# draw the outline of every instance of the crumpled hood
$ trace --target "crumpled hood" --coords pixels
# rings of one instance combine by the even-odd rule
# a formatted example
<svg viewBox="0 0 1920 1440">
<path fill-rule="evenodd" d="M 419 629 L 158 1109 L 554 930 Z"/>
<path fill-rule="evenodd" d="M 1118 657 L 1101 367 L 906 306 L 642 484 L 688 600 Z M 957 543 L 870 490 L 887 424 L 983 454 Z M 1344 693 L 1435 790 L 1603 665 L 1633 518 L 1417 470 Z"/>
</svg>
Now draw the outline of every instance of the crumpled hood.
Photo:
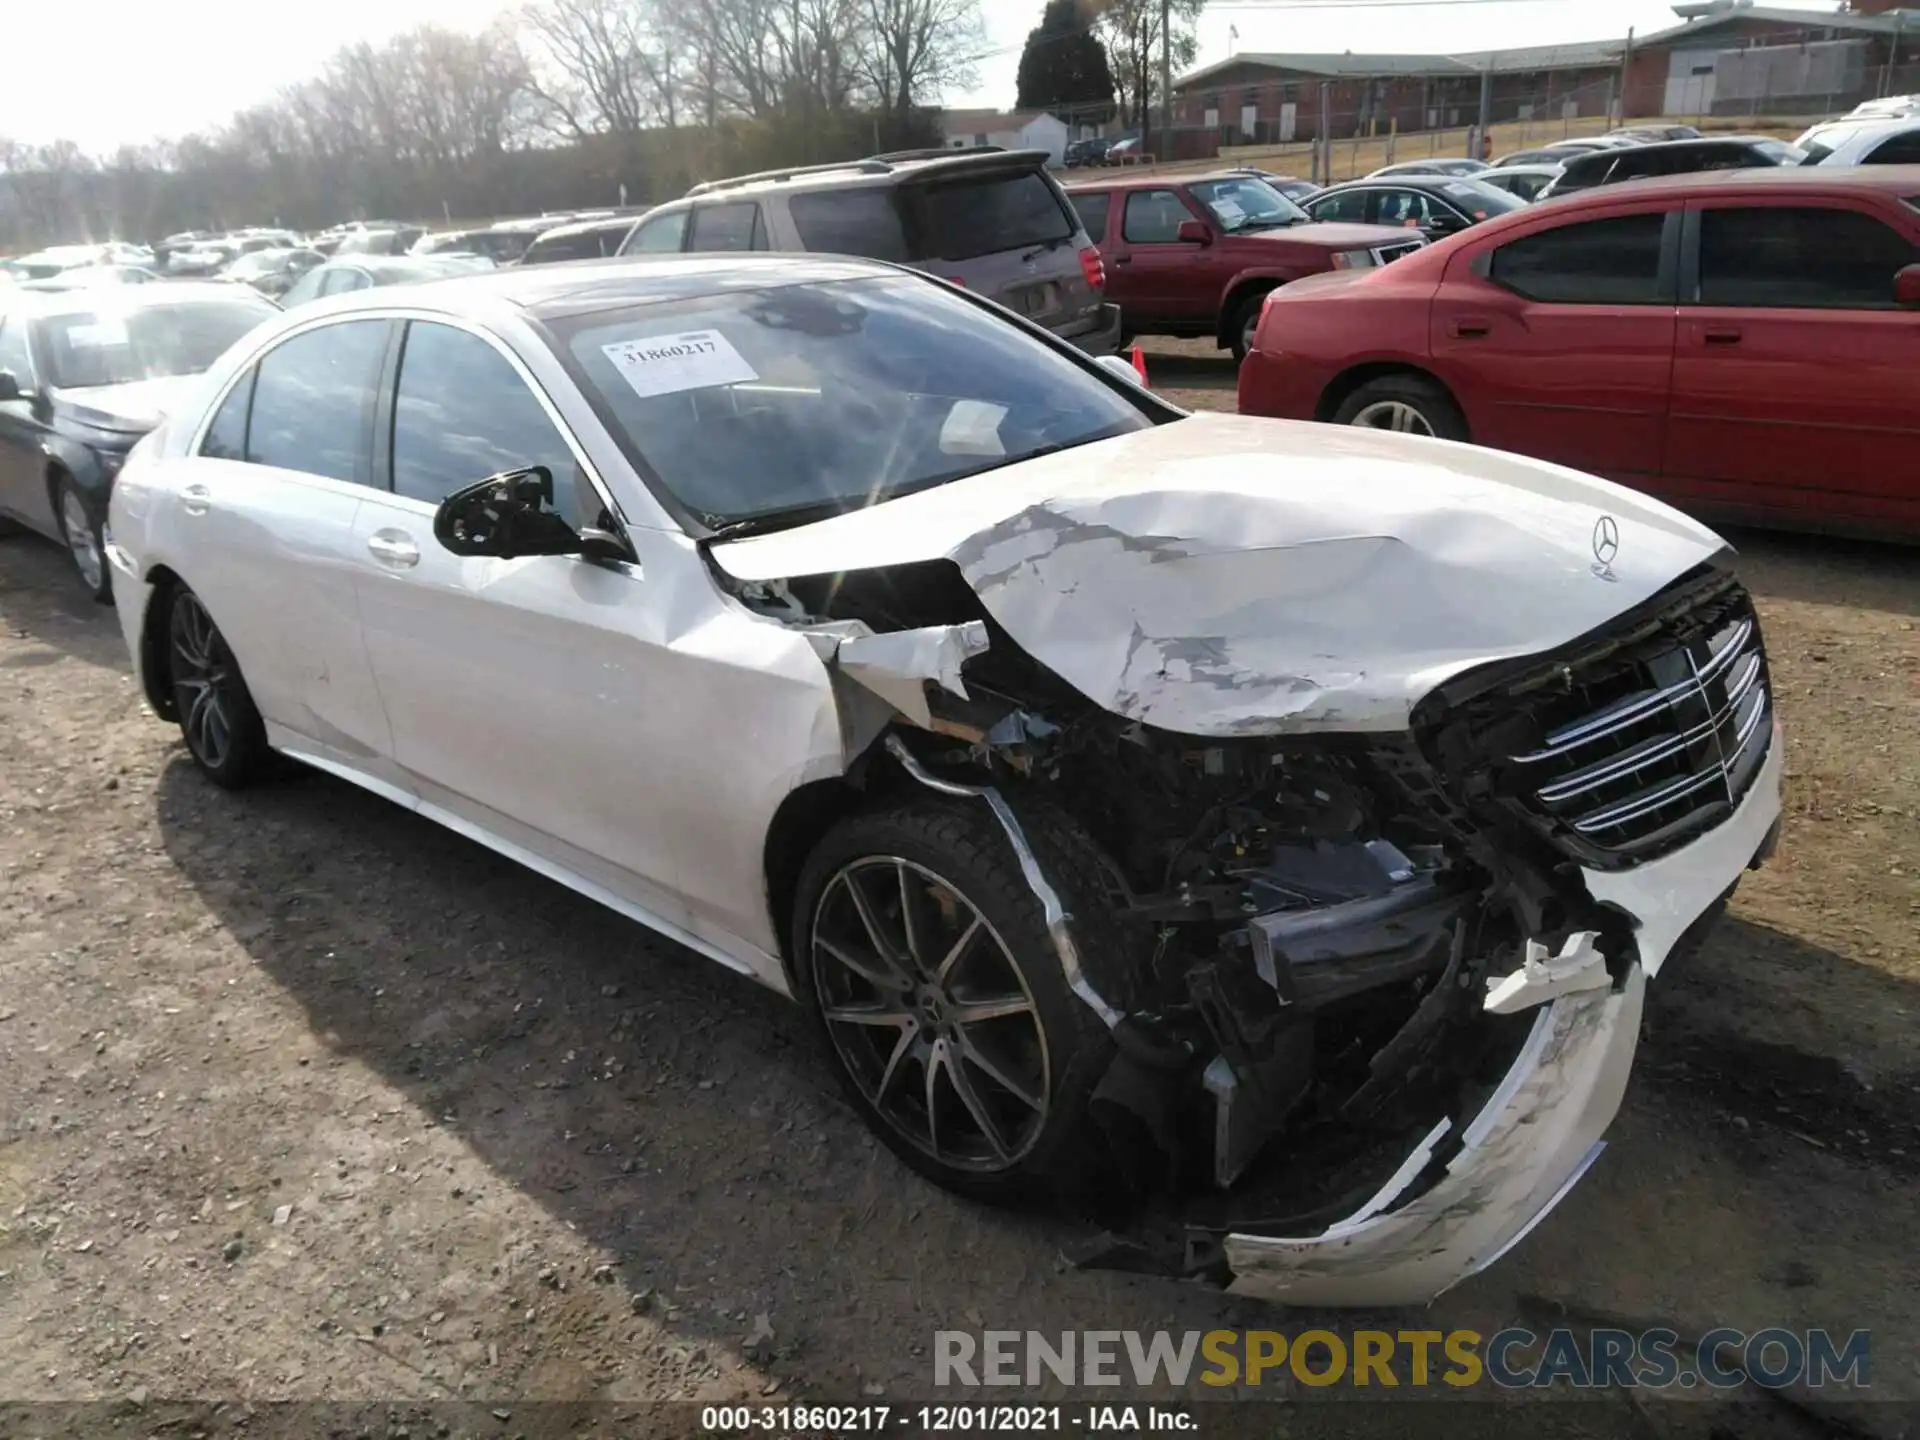
<svg viewBox="0 0 1920 1440">
<path fill-rule="evenodd" d="M 947 558 L 957 564 L 990 613 L 1023 648 L 1105 709 L 1176 732 L 1210 736 L 1401 729 L 1418 699 L 1452 675 L 1485 662 L 1553 649 L 1595 629 L 1725 548 L 1712 531 L 1638 492 L 1552 465 L 1485 449 L 1364 429 L 1221 415 L 1201 415 L 1012 466 L 815 524 L 713 547 L 716 562 L 738 580 L 772 580 Z"/>
<path fill-rule="evenodd" d="M 52 398 L 56 409 L 78 422 L 98 429 L 140 435 L 154 428 L 173 409 L 190 396 L 203 377 L 193 374 L 149 379 L 113 385 L 58 389 Z"/>
</svg>

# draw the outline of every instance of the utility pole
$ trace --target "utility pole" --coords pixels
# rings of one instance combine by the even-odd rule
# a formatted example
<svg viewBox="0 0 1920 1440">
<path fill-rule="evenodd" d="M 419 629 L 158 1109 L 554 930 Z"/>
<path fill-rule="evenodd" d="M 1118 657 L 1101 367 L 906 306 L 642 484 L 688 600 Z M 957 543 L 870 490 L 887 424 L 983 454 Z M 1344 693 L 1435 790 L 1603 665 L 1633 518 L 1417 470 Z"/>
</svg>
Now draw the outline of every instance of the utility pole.
<svg viewBox="0 0 1920 1440">
<path fill-rule="evenodd" d="M 1171 48 L 1171 0 L 1161 0 L 1160 21 L 1162 36 L 1161 69 L 1160 77 L 1161 123 L 1164 144 L 1171 146 L 1173 127 L 1173 118 Z"/>
<path fill-rule="evenodd" d="M 1619 87 L 1619 114 L 1617 118 L 1609 114 L 1609 123 L 1613 126 L 1621 126 L 1625 124 L 1627 98 L 1634 43 L 1634 29 L 1630 27 L 1625 41 Z"/>
<path fill-rule="evenodd" d="M 1480 91 L 1478 117 L 1474 144 L 1469 157 L 1476 160 L 1484 160 L 1489 147 L 1489 133 L 1491 121 L 1492 97 L 1493 61 L 1491 56 L 1482 72 Z"/>
<path fill-rule="evenodd" d="M 1316 158 L 1317 182 L 1323 186 L 1332 184 L 1331 169 L 1331 133 L 1330 82 L 1322 81 L 1319 88 L 1319 118 L 1316 137 Z"/>
</svg>

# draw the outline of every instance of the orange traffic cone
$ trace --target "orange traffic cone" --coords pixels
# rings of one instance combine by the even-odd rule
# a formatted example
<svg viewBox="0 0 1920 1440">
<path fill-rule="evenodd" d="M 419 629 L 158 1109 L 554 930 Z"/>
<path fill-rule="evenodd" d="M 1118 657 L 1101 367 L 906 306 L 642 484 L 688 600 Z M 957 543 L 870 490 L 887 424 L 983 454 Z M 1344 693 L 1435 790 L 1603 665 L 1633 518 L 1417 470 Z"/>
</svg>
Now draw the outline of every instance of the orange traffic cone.
<svg viewBox="0 0 1920 1440">
<path fill-rule="evenodd" d="M 1136 340 L 1131 349 L 1131 361 L 1140 383 L 1144 388 L 1149 386 L 1148 374 L 1142 347 Z"/>
</svg>

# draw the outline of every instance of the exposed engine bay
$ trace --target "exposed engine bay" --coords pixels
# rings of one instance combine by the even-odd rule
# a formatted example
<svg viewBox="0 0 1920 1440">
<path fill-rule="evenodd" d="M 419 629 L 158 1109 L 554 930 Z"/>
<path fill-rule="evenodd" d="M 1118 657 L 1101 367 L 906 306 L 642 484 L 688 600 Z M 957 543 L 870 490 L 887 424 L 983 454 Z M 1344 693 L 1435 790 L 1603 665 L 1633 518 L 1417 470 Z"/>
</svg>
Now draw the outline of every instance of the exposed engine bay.
<svg viewBox="0 0 1920 1440">
<path fill-rule="evenodd" d="M 1224 740 L 1176 735 L 1111 713 L 1080 696 L 1002 633 L 952 566 L 935 562 L 742 588 L 749 605 L 831 636 L 847 673 L 887 700 L 847 736 L 866 783 L 890 783 L 890 755 L 910 776 L 953 793 L 995 794 L 1024 827 L 1068 827 L 1097 850 L 1120 942 L 1117 951 L 1071 955 L 1117 1044 L 1093 1107 L 1130 1186 L 1126 1237 L 1098 1254 L 1102 1262 L 1228 1280 L 1221 1245 L 1229 1233 L 1290 1233 L 1391 1203 L 1402 1206 L 1438 1180 L 1530 1035 L 1541 1000 L 1616 984 L 1605 957 L 1632 953 L 1622 916 L 1594 904 L 1563 857 L 1520 829 L 1487 827 L 1456 803 L 1410 736 L 1252 737 Z M 922 636 L 922 677 L 904 689 L 869 673 L 874 644 Z"/>
</svg>

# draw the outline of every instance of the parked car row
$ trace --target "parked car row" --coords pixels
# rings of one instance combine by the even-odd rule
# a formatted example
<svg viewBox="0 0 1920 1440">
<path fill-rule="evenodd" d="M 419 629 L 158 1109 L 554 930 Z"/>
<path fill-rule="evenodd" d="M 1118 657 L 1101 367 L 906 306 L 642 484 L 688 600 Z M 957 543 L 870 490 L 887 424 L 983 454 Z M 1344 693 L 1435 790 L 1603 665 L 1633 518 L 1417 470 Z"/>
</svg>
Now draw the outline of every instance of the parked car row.
<svg viewBox="0 0 1920 1440">
<path fill-rule="evenodd" d="M 1181 412 L 972 283 L 1074 247 L 1073 209 L 1016 165 L 953 168 L 897 164 L 835 194 L 764 178 L 707 188 L 661 218 L 739 238 L 729 252 L 608 265 L 501 267 L 388 296 L 372 289 L 276 315 L 238 341 L 118 474 L 105 554 L 141 692 L 210 782 L 233 789 L 268 778 L 277 751 L 412 809 L 801 1002 L 851 1105 L 905 1164 L 971 1197 L 1094 1196 L 1117 1228 L 1130 1201 L 1216 1188 L 1204 1231 L 1161 1225 L 1139 1248 L 1158 1268 L 1292 1304 L 1425 1302 L 1528 1234 L 1586 1169 L 1619 1102 L 1657 971 L 1700 938 L 1728 889 L 1772 852 L 1783 758 L 1758 622 L 1719 537 L 1655 501 L 1544 463 L 1401 436 Z M 963 285 L 862 259 L 745 253 L 807 212 L 811 194 L 910 242 L 937 218 L 989 258 Z M 1202 225 L 1216 249 L 1333 227 L 1240 225 L 1276 200 L 1233 177 L 1108 188 L 1108 232 L 1150 222 L 1142 250 Z M 1440 249 L 1374 269 L 1387 229 L 1336 242 L 1382 279 Z M 983 228 L 989 214 L 1032 232 L 1023 251 Z M 1284 1172 L 1285 1206 L 1246 1178 Z"/>
</svg>

